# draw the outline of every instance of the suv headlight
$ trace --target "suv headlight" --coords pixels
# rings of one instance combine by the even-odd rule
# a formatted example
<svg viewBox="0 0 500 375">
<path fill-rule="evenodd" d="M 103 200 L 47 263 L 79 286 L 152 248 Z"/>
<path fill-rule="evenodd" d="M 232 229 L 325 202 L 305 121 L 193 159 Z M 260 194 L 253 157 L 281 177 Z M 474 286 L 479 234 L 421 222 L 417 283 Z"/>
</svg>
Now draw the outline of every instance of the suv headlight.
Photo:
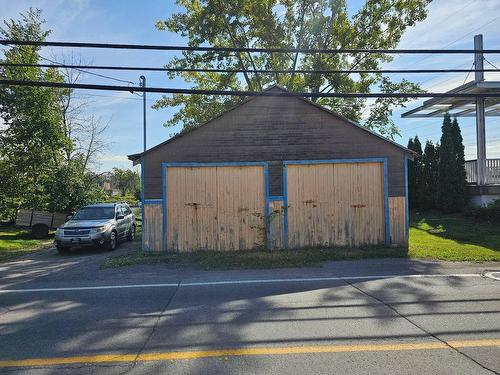
<svg viewBox="0 0 500 375">
<path fill-rule="evenodd" d="M 62 236 L 64 233 L 63 229 L 61 228 L 57 228 L 55 234 L 59 236 Z"/>
<path fill-rule="evenodd" d="M 94 228 L 91 229 L 91 233 L 101 233 L 106 231 L 112 226 L 110 225 L 105 225 L 100 227 Z"/>
</svg>

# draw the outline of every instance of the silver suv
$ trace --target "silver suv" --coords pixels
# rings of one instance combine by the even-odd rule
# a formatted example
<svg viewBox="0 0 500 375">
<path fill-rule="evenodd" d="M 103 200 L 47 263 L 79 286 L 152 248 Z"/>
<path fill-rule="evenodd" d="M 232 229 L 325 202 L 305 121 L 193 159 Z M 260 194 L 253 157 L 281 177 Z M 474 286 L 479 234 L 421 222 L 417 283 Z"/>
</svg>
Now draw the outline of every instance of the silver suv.
<svg viewBox="0 0 500 375">
<path fill-rule="evenodd" d="M 72 216 L 70 220 L 56 230 L 55 237 L 55 242 L 57 250 L 61 254 L 67 253 L 72 247 L 95 246 L 104 246 L 110 250 L 115 249 L 118 241 L 126 239 L 132 241 L 135 237 L 135 217 L 127 203 L 103 203 L 99 204 L 89 205 L 82 208 Z"/>
</svg>

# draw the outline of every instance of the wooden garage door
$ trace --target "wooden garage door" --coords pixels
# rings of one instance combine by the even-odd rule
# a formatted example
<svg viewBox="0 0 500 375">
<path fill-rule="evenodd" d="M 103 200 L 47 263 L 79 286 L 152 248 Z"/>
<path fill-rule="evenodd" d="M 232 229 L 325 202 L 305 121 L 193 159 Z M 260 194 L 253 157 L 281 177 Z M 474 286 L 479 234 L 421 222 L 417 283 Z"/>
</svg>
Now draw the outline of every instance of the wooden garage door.
<svg viewBox="0 0 500 375">
<path fill-rule="evenodd" d="M 288 230 L 288 247 L 295 248 L 314 246 L 351 246 L 375 244 L 383 243 L 385 238 L 385 204 L 383 163 L 368 163 L 287 164 Z"/>
<path fill-rule="evenodd" d="M 250 249 L 264 246 L 265 230 L 265 189 L 264 166 L 217 166 L 183 167 L 167 167 L 166 177 L 167 195 L 167 247 L 168 251 L 221 250 L 239 250 Z"/>
</svg>

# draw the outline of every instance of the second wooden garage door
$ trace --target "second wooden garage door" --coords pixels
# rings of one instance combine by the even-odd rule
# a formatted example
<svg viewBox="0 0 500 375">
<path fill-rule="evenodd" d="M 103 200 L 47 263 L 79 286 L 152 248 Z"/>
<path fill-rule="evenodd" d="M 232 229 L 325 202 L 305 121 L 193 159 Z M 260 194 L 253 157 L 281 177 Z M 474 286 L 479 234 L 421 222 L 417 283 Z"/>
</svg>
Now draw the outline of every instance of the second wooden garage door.
<svg viewBox="0 0 500 375">
<path fill-rule="evenodd" d="M 222 250 L 242 250 L 263 247 L 265 236 L 265 191 L 264 166 L 233 166 L 167 167 L 166 177 L 167 195 L 167 251 Z"/>
<path fill-rule="evenodd" d="M 385 243 L 385 203 L 383 163 L 374 162 L 358 163 L 291 164 L 287 165 L 288 242 L 289 248 L 297 248 L 313 246 L 347 246 L 370 245 Z"/>
</svg>

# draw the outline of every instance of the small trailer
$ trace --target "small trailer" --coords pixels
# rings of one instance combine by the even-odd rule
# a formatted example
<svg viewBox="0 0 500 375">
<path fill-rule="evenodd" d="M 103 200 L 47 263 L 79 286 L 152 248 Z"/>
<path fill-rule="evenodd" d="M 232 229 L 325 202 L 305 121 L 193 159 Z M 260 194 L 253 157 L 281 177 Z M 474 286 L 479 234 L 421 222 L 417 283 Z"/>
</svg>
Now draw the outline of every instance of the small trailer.
<svg viewBox="0 0 500 375">
<path fill-rule="evenodd" d="M 33 237 L 39 239 L 47 237 L 50 229 L 55 229 L 66 222 L 68 214 L 64 213 L 55 213 L 44 211 L 31 210 L 23 209 L 19 209 L 17 212 L 15 224 L 16 226 L 30 228 L 32 233 Z"/>
</svg>

